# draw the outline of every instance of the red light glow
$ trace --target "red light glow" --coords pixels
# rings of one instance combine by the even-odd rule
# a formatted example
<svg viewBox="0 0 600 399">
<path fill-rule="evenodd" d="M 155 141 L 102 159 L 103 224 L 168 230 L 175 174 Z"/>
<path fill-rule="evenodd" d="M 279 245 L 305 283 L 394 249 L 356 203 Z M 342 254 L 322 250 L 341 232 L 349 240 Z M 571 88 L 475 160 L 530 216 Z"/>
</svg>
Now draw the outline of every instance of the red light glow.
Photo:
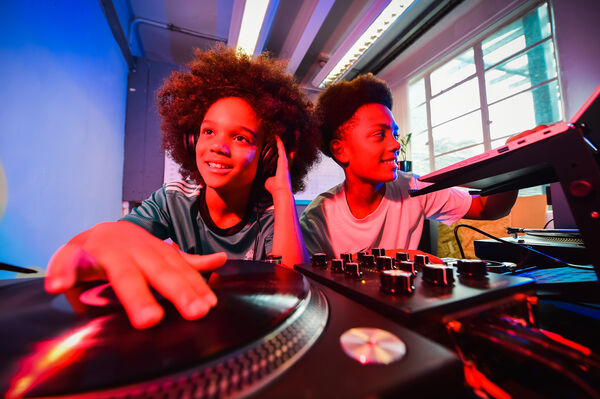
<svg viewBox="0 0 600 399">
<path fill-rule="evenodd" d="M 71 363 L 84 348 L 91 337 L 101 330 L 101 326 L 106 318 L 106 317 L 93 320 L 86 325 L 61 337 L 41 343 L 32 355 L 30 355 L 22 360 L 20 369 L 12 380 L 11 386 L 7 393 L 6 397 L 10 399 L 22 397 L 27 392 L 40 383 L 65 366 Z"/>
</svg>

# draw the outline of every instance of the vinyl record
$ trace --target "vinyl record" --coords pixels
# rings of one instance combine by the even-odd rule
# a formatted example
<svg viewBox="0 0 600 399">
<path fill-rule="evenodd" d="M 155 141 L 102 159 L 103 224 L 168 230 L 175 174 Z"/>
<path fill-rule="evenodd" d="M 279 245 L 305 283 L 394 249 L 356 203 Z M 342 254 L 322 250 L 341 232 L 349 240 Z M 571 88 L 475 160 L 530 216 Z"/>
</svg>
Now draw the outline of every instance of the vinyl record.
<svg viewBox="0 0 600 399">
<path fill-rule="evenodd" d="M 205 317 L 196 321 L 185 321 L 165 299 L 159 300 L 166 310 L 164 319 L 155 327 L 145 330 L 136 330 L 130 324 L 124 311 L 108 285 L 92 287 L 80 297 L 90 312 L 86 315 L 77 315 L 63 295 L 52 296 L 45 293 L 42 278 L 0 287 L 0 391 L 8 397 L 41 397 L 93 392 L 149 381 L 223 359 L 251 343 L 262 340 L 302 307 L 310 296 L 310 287 L 306 279 L 297 272 L 264 262 L 230 261 L 211 275 L 209 283 L 218 298 L 218 305 Z"/>
<path fill-rule="evenodd" d="M 352 328 L 340 336 L 340 343 L 345 353 L 350 357 L 363 364 L 389 364 L 399 360 L 405 356 L 406 352 L 406 344 L 395 335 L 387 331 L 376 328 Z"/>
</svg>

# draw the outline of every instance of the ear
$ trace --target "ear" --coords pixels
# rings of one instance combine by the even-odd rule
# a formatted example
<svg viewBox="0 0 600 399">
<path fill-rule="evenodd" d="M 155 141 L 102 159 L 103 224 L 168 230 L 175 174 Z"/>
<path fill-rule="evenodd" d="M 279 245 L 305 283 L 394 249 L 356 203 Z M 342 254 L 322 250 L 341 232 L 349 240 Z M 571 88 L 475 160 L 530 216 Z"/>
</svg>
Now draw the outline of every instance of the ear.
<svg viewBox="0 0 600 399">
<path fill-rule="evenodd" d="M 329 147 L 332 154 L 337 161 L 341 164 L 346 164 L 350 161 L 347 158 L 344 140 L 335 138 L 331 140 Z"/>
</svg>

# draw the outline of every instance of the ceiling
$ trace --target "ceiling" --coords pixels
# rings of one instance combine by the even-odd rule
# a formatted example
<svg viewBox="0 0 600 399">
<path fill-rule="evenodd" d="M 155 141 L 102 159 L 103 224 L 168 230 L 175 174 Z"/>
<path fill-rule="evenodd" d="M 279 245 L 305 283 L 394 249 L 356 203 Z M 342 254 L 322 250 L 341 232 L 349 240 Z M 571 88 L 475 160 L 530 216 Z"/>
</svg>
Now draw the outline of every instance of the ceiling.
<svg viewBox="0 0 600 399">
<path fill-rule="evenodd" d="M 101 0 L 101 4 L 117 9 L 126 43 L 120 47 L 126 53 L 128 48 L 132 56 L 173 64 L 184 64 L 190 60 L 194 48 L 208 49 L 218 42 L 233 44 L 230 37 L 237 37 L 242 12 L 245 0 L 122 0 L 123 4 L 114 4 L 109 0 Z M 270 51 L 274 56 L 289 60 L 288 70 L 295 74 L 302 87 L 308 90 L 317 90 L 313 80 L 330 58 L 348 37 L 356 36 L 356 31 L 365 29 L 369 15 L 387 4 L 390 0 L 271 0 L 269 15 L 259 37 L 259 49 Z M 416 0 L 396 23 L 365 53 L 345 76 L 347 80 L 362 72 L 378 72 L 417 38 L 455 7 L 462 0 Z M 123 18 L 123 8 L 129 13 L 128 18 Z M 111 15 L 105 11 L 110 24 Z M 111 26 L 115 34 L 114 22 Z"/>
</svg>

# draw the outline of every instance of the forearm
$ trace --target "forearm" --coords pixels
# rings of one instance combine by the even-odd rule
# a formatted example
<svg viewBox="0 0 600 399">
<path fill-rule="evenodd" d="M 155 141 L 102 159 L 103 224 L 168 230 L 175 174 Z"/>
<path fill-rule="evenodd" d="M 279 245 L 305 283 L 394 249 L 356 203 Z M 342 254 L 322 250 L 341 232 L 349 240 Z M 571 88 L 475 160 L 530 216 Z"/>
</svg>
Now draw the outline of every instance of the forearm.
<svg viewBox="0 0 600 399">
<path fill-rule="evenodd" d="M 292 267 L 296 264 L 308 262 L 308 256 L 303 239 L 296 211 L 294 198 L 291 191 L 283 190 L 273 195 L 274 209 L 274 232 L 272 253 L 276 255 L 282 255 L 282 264 Z"/>
<path fill-rule="evenodd" d="M 518 191 L 510 191 L 484 197 L 480 196 L 473 196 L 471 206 L 464 218 L 472 219 L 495 220 L 508 215 L 516 201 Z"/>
</svg>

